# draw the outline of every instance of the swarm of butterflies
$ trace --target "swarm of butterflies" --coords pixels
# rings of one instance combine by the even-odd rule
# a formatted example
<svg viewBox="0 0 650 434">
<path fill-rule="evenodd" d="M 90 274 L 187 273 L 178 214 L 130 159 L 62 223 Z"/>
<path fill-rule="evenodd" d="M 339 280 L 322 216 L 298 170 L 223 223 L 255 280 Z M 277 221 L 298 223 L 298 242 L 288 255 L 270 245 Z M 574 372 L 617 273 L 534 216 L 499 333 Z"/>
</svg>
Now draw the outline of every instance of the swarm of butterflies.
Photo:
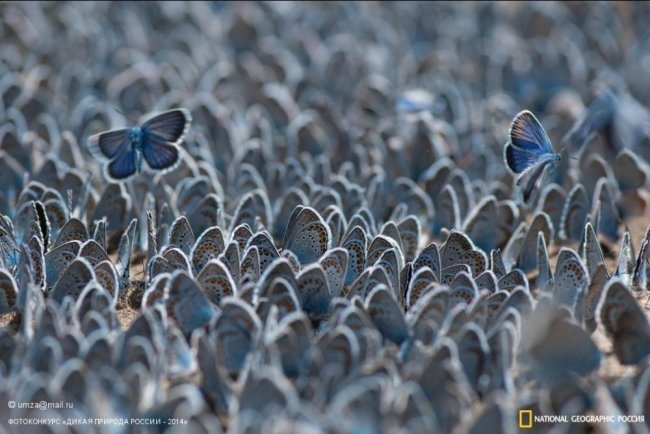
<svg viewBox="0 0 650 434">
<path fill-rule="evenodd" d="M 515 433 L 518 409 L 532 409 L 535 414 L 645 415 L 646 424 L 536 424 L 536 432 L 650 433 L 650 207 L 650 47 L 646 38 L 650 7 L 642 2 L 396 3 L 8 2 L 0 5 L 0 364 L 0 432 L 26 432 L 7 423 L 10 418 L 142 418 L 185 421 L 178 425 L 56 427 L 57 432 L 319 433 Z M 42 410 L 7 407 L 7 401 L 73 403 L 73 407 Z"/>
</svg>

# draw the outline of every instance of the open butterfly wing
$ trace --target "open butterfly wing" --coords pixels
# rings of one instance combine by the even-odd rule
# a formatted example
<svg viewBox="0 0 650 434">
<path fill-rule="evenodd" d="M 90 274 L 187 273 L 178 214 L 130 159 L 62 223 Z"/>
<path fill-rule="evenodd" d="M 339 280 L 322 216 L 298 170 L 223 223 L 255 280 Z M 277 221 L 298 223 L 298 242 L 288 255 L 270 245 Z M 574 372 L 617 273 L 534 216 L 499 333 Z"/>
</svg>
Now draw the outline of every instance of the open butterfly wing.
<svg viewBox="0 0 650 434">
<path fill-rule="evenodd" d="M 179 162 L 179 150 L 177 146 L 163 140 L 156 134 L 149 134 L 145 136 L 143 144 L 143 156 L 149 166 L 153 169 L 158 170 L 162 170 L 171 168 Z"/>
<path fill-rule="evenodd" d="M 159 140 L 173 144 L 178 144 L 189 127 L 192 119 L 188 110 L 184 109 L 174 109 L 162 113 L 151 118 L 142 124 L 142 129 L 144 133 L 145 137 L 155 135 Z"/>
<path fill-rule="evenodd" d="M 113 159 L 123 150 L 125 146 L 128 146 L 128 137 L 129 129 L 117 129 L 115 130 L 108 131 L 91 136 L 88 141 L 90 151 L 94 154 L 107 159 Z"/>
<path fill-rule="evenodd" d="M 134 150 L 130 149 L 124 151 L 112 160 L 106 167 L 106 174 L 109 179 L 119 181 L 128 178 L 136 172 L 136 154 Z"/>
<path fill-rule="evenodd" d="M 179 160 L 179 150 L 176 145 L 181 141 L 191 122 L 191 115 L 186 109 L 175 109 L 163 113 L 156 116 L 143 123 L 142 127 L 143 133 L 143 156 L 149 166 L 153 169 L 158 170 L 162 170 L 171 168 L 177 164 Z"/>
</svg>

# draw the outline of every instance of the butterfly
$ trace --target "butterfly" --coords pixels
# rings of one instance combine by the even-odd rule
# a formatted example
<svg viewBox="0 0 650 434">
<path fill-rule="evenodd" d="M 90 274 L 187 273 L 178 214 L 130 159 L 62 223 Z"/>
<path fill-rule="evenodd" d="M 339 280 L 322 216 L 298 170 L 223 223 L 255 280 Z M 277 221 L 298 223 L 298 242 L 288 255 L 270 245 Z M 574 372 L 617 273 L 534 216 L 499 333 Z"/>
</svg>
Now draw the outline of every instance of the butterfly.
<svg viewBox="0 0 650 434">
<path fill-rule="evenodd" d="M 527 201 L 537 181 L 545 171 L 546 167 L 554 168 L 562 159 L 561 155 L 554 153 L 549 139 L 541 124 L 530 111 L 525 110 L 516 115 L 510 127 L 510 142 L 505 145 L 505 161 L 508 167 L 518 176 L 516 182 L 518 186 L 523 186 L 522 194 L 524 201 Z"/>
<path fill-rule="evenodd" d="M 192 119 L 188 110 L 180 108 L 167 111 L 152 117 L 140 125 L 129 128 L 111 130 L 94 135 L 89 138 L 89 146 L 92 152 L 102 159 L 108 159 L 109 163 L 105 167 L 105 174 L 110 180 L 121 181 L 141 172 L 143 168 L 143 159 L 151 169 L 163 171 L 173 169 L 180 160 L 178 145 L 189 128 Z"/>
<path fill-rule="evenodd" d="M 399 113 L 414 114 L 433 109 L 434 105 L 434 98 L 432 94 L 425 90 L 420 88 L 410 89 L 403 92 L 398 98 L 395 104 L 395 108 Z"/>
</svg>

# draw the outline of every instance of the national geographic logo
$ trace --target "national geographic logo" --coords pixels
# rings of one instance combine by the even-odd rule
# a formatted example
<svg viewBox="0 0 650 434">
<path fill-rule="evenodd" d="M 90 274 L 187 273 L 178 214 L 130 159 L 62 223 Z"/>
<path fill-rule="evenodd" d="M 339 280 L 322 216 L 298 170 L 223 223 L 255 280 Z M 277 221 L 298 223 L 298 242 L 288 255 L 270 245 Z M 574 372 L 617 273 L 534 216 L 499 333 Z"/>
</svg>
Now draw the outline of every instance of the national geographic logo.
<svg viewBox="0 0 650 434">
<path fill-rule="evenodd" d="M 520 429 L 522 428 L 529 429 L 527 428 L 532 428 L 533 416 L 533 411 L 531 410 L 519 410 L 518 425 Z"/>
<path fill-rule="evenodd" d="M 518 412 L 518 427 L 521 429 L 529 429 L 533 427 L 533 423 L 549 424 L 564 423 L 599 424 L 607 424 L 622 423 L 633 424 L 638 423 L 645 424 L 645 419 L 644 415 L 596 415 L 592 414 L 580 415 L 534 415 L 532 409 L 520 409 Z"/>
</svg>

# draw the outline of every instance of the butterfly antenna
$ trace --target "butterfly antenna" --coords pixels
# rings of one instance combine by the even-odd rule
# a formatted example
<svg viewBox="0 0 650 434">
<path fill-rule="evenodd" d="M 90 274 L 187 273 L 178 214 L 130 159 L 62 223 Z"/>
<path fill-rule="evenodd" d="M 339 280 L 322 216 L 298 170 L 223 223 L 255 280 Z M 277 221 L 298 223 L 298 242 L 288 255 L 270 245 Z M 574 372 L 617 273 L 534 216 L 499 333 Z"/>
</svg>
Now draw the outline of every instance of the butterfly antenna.
<svg viewBox="0 0 650 434">
<path fill-rule="evenodd" d="M 572 159 L 573 160 L 578 160 L 578 158 L 571 155 L 570 155 L 567 150 L 567 154 L 568 158 Z M 560 150 L 560 154 L 562 154 L 568 147 L 568 145 L 564 145 Z"/>
<path fill-rule="evenodd" d="M 111 107 L 118 113 L 126 120 L 128 120 L 128 118 L 124 112 L 118 107 L 114 105 L 111 104 Z"/>
</svg>

